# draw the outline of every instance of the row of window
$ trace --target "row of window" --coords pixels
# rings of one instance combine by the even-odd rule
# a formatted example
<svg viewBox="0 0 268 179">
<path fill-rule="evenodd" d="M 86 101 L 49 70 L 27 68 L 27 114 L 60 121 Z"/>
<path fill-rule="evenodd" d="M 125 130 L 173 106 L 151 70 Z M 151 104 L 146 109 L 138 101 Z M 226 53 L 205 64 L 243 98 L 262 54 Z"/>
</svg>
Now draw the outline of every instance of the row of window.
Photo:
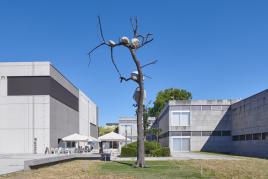
<svg viewBox="0 0 268 179">
<path fill-rule="evenodd" d="M 240 106 L 235 107 L 231 110 L 234 112 L 244 112 L 249 111 L 253 109 L 260 108 L 266 105 L 268 101 L 267 101 L 266 97 L 262 97 L 264 98 L 255 98 L 255 100 L 248 100 L 251 102 L 245 102 L 245 103 L 240 105 Z"/>
<path fill-rule="evenodd" d="M 224 111 L 228 109 L 229 107 L 229 105 L 190 105 L 192 106 L 188 105 L 184 105 L 186 106 L 176 106 L 175 109 L 178 110 L 206 110 L 204 111 L 208 110 L 219 111 L 223 110 Z"/>
<path fill-rule="evenodd" d="M 234 141 L 238 141 L 253 140 L 268 140 L 268 132 L 264 132 L 266 133 L 260 133 L 248 134 L 238 135 L 232 136 L 232 140 Z"/>
<path fill-rule="evenodd" d="M 169 131 L 171 132 L 167 132 L 161 135 L 160 138 L 162 137 L 175 136 L 231 136 L 231 131 Z"/>
</svg>

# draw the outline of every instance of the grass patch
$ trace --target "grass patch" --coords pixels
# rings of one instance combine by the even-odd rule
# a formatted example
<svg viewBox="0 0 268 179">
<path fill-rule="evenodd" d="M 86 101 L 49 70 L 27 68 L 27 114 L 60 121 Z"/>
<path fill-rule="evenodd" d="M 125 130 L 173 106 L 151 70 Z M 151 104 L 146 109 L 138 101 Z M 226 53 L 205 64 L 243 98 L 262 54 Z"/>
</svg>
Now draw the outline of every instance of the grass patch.
<svg viewBox="0 0 268 179">
<path fill-rule="evenodd" d="M 32 179 L 39 178 L 50 179 L 55 178 L 74 179 L 83 178 L 106 179 L 115 179 L 119 178 L 126 179 L 155 179 L 159 178 L 164 179 L 193 178 L 204 178 L 208 179 L 215 178 L 219 179 L 224 178 L 247 179 L 251 178 L 266 179 L 268 178 L 268 160 L 249 158 L 241 160 L 191 160 L 169 161 L 146 161 L 148 168 L 134 168 L 134 161 L 120 162 L 108 162 L 84 160 L 78 160 L 59 164 L 34 170 L 18 172 L 0 176 L 0 179 L 5 178 Z"/>
</svg>

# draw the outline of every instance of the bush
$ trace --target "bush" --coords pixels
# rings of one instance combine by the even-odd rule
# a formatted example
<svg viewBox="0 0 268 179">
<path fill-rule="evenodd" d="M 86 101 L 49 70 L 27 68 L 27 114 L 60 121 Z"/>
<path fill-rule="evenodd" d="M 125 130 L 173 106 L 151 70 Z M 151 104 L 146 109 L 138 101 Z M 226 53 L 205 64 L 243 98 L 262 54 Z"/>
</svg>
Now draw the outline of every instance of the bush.
<svg viewBox="0 0 268 179">
<path fill-rule="evenodd" d="M 155 141 L 152 141 L 148 142 L 150 141 L 146 141 L 144 142 L 145 150 L 145 154 L 151 154 L 151 151 L 161 148 L 160 144 L 159 143 Z"/>
<path fill-rule="evenodd" d="M 169 147 L 167 152 L 167 149 L 161 148 L 160 144 L 158 142 L 154 141 L 146 141 L 144 142 L 145 150 L 145 154 L 151 156 L 158 156 L 156 155 L 163 156 L 170 156 Z M 133 143 L 128 144 L 121 148 L 121 156 L 124 157 L 135 157 L 137 153 L 137 142 L 133 142 Z M 154 155 L 153 153 L 154 151 Z M 159 150 L 161 151 L 158 151 Z M 158 154 L 159 153 L 161 154 Z"/>
<path fill-rule="evenodd" d="M 161 147 L 163 148 L 156 149 L 152 151 L 151 150 L 151 155 L 155 157 L 166 157 L 170 156 L 170 149 L 167 147 Z"/>
<path fill-rule="evenodd" d="M 131 143 L 124 146 L 124 147 L 133 148 L 137 148 L 137 142 L 133 142 Z"/>
<path fill-rule="evenodd" d="M 122 147 L 121 150 L 121 157 L 133 157 L 137 156 L 137 152 L 136 148 L 130 147 Z"/>
</svg>

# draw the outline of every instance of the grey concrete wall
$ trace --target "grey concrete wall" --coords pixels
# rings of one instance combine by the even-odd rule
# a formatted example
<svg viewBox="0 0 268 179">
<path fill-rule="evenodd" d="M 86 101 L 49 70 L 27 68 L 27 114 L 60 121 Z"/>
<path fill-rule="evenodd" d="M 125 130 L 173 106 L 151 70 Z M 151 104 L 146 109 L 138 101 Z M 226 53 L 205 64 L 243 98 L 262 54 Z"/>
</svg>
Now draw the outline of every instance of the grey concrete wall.
<svg viewBox="0 0 268 179">
<path fill-rule="evenodd" d="M 70 135 L 74 133 L 79 133 L 79 113 L 73 109 L 69 107 L 55 99 L 51 97 L 50 98 L 50 147 L 58 147 L 58 139 L 60 139 L 68 135 Z"/>
<path fill-rule="evenodd" d="M 268 133 L 268 89 L 262 92 L 252 96 L 232 105 L 231 107 L 232 131 L 233 136 L 249 134 L 264 133 Z M 268 157 L 268 136 L 263 140 L 245 140 L 233 141 L 233 148 L 232 152 L 236 154 L 254 156 L 264 157 Z"/>
<path fill-rule="evenodd" d="M 215 152 L 230 153 L 231 151 L 232 144 L 232 140 L 231 136 L 192 136 L 191 139 L 191 151 L 202 151 Z"/>
<path fill-rule="evenodd" d="M 161 117 L 157 120 L 158 126 L 158 128 L 162 130 L 161 131 L 160 135 L 161 135 L 169 131 L 169 115 L 170 115 L 169 111 L 169 107 L 167 107 L 160 116 Z"/>
<path fill-rule="evenodd" d="M 94 124 L 90 123 L 90 136 L 95 137 L 93 138 L 98 138 L 98 126 Z"/>
<path fill-rule="evenodd" d="M 190 111 L 190 126 L 186 126 L 180 127 L 170 126 L 170 131 L 231 131 L 231 122 L 229 113 L 227 112 L 228 106 L 233 102 L 228 100 L 200 100 L 194 101 L 187 101 L 184 103 L 179 101 L 175 102 L 176 105 L 170 105 L 170 116 L 173 111 Z M 231 148 L 231 136 L 215 136 L 212 135 L 208 136 L 191 136 L 190 139 L 191 146 L 190 147 L 191 151 L 202 151 L 225 152 L 230 152 Z M 183 105 L 178 105 L 179 104 L 185 104 Z"/>
<path fill-rule="evenodd" d="M 169 147 L 169 137 L 161 137 L 163 138 L 159 138 L 159 142 L 162 147 Z"/>
<path fill-rule="evenodd" d="M 59 72 L 56 68 L 51 65 L 49 67 L 50 76 L 56 80 L 58 82 L 65 88 L 69 91 L 74 95 L 77 97 L 79 97 L 79 92 L 77 88 Z"/>
<path fill-rule="evenodd" d="M 46 147 L 58 147 L 58 139 L 74 133 L 79 133 L 79 112 L 69 107 L 50 95 L 32 95 L 30 94 L 18 96 L 16 95 L 12 96 L 8 96 L 8 89 L 7 77 L 22 76 L 50 76 L 58 82 L 60 87 L 67 89 L 70 93 L 78 98 L 79 96 L 79 90 L 48 62 L 1 62 L 0 65 L 0 153 L 32 153 L 36 150 L 37 153 L 44 153 Z M 88 121 L 96 126 L 92 128 L 93 134 L 97 138 L 98 132 L 97 126 L 98 124 L 97 106 L 90 100 L 88 101 L 86 112 L 94 115 L 88 115 Z M 89 122 L 86 128 L 90 129 Z"/>
<path fill-rule="evenodd" d="M 173 138 L 179 137 L 185 138 L 190 137 L 190 151 L 205 151 L 222 152 L 229 153 L 231 150 L 232 142 L 230 133 L 231 129 L 231 121 L 230 114 L 228 111 L 229 106 L 236 100 L 192 100 L 190 101 L 170 101 L 163 111 L 162 111 L 160 116 L 157 120 L 159 126 L 162 130 L 162 137 L 160 140 L 161 145 L 166 146 L 172 147 Z M 171 122 L 172 112 L 190 112 L 190 126 L 174 126 Z M 193 132 L 200 132 L 200 136 L 195 136 Z M 225 136 L 227 131 L 228 135 Z M 206 133 L 210 134 L 202 135 Z"/>
<path fill-rule="evenodd" d="M 118 123 L 119 130 L 119 134 L 120 134 L 124 136 L 128 135 L 126 136 L 133 142 L 137 140 L 137 122 L 136 117 L 120 117 L 119 120 L 119 125 Z M 127 135 L 126 132 L 126 127 L 127 129 Z"/>
</svg>

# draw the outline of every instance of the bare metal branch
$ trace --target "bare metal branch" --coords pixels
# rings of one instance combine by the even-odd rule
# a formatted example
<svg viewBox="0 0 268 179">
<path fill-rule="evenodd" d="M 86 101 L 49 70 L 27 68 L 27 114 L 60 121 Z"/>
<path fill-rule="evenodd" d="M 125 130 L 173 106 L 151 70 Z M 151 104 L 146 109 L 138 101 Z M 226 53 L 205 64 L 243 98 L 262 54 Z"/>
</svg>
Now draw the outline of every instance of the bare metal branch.
<svg viewBox="0 0 268 179">
<path fill-rule="evenodd" d="M 143 74 L 143 76 L 148 78 L 151 79 L 153 78 L 147 75 Z"/>
<path fill-rule="evenodd" d="M 129 78 L 126 78 L 121 76 L 120 79 L 121 84 L 122 82 L 123 81 L 128 81 L 133 79 Z"/>
<path fill-rule="evenodd" d="M 141 66 L 141 68 L 143 68 L 150 65 L 154 64 L 158 61 L 156 60 L 153 61 Z"/>
<path fill-rule="evenodd" d="M 111 59 L 114 66 L 116 70 L 120 77 L 121 79 L 122 76 L 115 62 L 113 54 L 113 47 L 110 48 L 111 55 Z"/>
<path fill-rule="evenodd" d="M 153 38 L 150 39 L 146 41 L 137 48 L 138 49 L 153 41 Z"/>
<path fill-rule="evenodd" d="M 107 44 L 104 43 L 104 42 L 100 44 L 95 47 L 91 50 L 90 51 L 88 54 L 89 58 L 89 62 L 88 65 L 90 65 L 91 61 L 91 54 L 100 47 Z"/>
<path fill-rule="evenodd" d="M 133 32 L 133 35 L 136 39 L 138 35 L 138 21 L 136 15 L 133 20 L 131 17 L 130 20 Z"/>
<path fill-rule="evenodd" d="M 105 39 L 103 33 L 102 27 L 101 20 L 100 16 L 98 16 L 98 20 L 99 28 L 101 36 L 103 42 L 105 43 Z"/>
</svg>

